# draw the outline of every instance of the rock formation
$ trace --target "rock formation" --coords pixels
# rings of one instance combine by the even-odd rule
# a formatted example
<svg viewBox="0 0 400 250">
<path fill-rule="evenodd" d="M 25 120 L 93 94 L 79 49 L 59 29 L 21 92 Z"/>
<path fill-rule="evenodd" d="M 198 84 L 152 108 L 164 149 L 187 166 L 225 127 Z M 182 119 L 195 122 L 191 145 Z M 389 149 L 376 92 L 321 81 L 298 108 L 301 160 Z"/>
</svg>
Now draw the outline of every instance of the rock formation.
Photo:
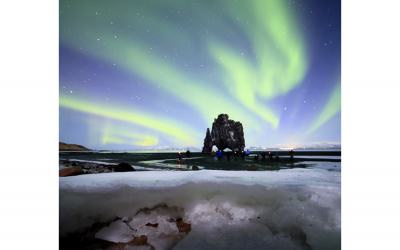
<svg viewBox="0 0 400 250">
<path fill-rule="evenodd" d="M 240 151 L 244 150 L 245 144 L 243 128 L 242 124 L 233 120 L 228 120 L 229 116 L 226 114 L 220 114 L 216 120 L 215 118 L 212 127 L 211 134 L 209 128 L 207 128 L 206 135 L 204 142 L 203 153 L 207 153 L 211 152 L 213 146 L 215 145 L 219 150 L 223 150 L 227 148 L 231 149 L 231 150 L 235 151 L 236 149 Z"/>
<path fill-rule="evenodd" d="M 83 146 L 75 144 L 68 144 L 61 142 L 59 142 L 59 151 L 91 151 L 91 149 L 89 149 Z"/>
</svg>

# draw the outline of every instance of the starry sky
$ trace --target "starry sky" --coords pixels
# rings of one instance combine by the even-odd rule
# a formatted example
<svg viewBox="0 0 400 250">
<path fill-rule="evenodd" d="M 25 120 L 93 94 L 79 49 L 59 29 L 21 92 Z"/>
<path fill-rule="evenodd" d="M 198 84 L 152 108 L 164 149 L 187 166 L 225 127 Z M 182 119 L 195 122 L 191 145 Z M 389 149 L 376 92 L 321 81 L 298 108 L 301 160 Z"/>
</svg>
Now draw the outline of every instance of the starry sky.
<svg viewBox="0 0 400 250">
<path fill-rule="evenodd" d="M 93 149 L 137 149 L 164 146 L 202 146 L 206 132 L 219 113 L 228 114 L 230 119 L 243 123 L 246 145 L 262 145 L 321 142 L 341 142 L 341 1 L 214 0 L 83 1 L 72 1 L 60 0 L 59 5 L 59 140 L 66 143 L 80 144 Z"/>
</svg>

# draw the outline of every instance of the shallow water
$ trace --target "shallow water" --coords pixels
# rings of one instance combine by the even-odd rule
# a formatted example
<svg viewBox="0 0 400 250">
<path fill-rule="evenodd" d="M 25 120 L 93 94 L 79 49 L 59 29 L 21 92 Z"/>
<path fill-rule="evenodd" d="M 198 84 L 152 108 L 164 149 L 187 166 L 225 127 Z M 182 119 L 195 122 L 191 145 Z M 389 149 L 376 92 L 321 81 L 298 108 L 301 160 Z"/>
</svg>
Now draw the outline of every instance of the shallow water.
<svg viewBox="0 0 400 250">
<path fill-rule="evenodd" d="M 267 156 L 264 161 L 261 156 L 261 152 L 253 152 L 251 156 L 244 159 L 240 156 L 235 160 L 235 156 L 231 156 L 229 162 L 226 156 L 223 155 L 220 162 L 217 157 L 211 157 L 210 155 L 197 152 L 192 153 L 190 158 L 186 158 L 184 153 L 181 161 L 176 153 L 140 153 L 140 151 L 135 151 L 135 153 L 125 153 L 125 150 L 117 153 L 93 152 L 64 152 L 59 154 L 60 159 L 64 159 L 111 163 L 117 163 L 126 162 L 134 166 L 146 167 L 148 169 L 153 167 L 160 168 L 166 168 L 180 170 L 187 170 L 196 165 L 199 169 L 220 170 L 233 170 L 238 171 L 247 170 L 248 167 L 257 167 L 257 171 L 272 171 L 295 168 L 313 167 L 316 165 L 310 163 L 305 165 L 300 163 L 304 161 L 323 161 L 340 162 L 340 156 L 334 155 L 321 156 L 321 155 L 308 155 L 295 156 L 293 161 L 287 156 L 281 156 L 277 161 L 274 156 L 272 161 Z M 259 160 L 254 160 L 255 153 L 259 154 Z M 332 166 L 331 172 L 339 169 Z M 311 153 L 315 154 L 316 152 Z"/>
</svg>

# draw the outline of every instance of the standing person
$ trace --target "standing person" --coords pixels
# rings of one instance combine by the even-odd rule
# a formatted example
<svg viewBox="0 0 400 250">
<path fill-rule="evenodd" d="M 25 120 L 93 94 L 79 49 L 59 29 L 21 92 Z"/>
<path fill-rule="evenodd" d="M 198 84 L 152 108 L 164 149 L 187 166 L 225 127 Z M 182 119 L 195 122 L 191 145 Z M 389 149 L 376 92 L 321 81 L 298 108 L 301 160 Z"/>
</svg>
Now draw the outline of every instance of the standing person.
<svg viewBox="0 0 400 250">
<path fill-rule="evenodd" d="M 241 153 L 242 160 L 246 159 L 245 158 L 245 152 L 243 150 Z"/>
<path fill-rule="evenodd" d="M 272 157 L 272 152 L 269 152 L 269 157 L 271 162 L 273 160 Z"/>
<path fill-rule="evenodd" d="M 294 153 L 292 149 L 289 150 L 290 160 L 293 160 L 293 155 Z"/>
<path fill-rule="evenodd" d="M 234 153 L 235 162 L 236 160 L 237 162 L 238 153 L 237 149 Z"/>
<path fill-rule="evenodd" d="M 259 158 L 258 153 L 257 155 L 256 153 L 255 159 L 257 162 Z"/>
<path fill-rule="evenodd" d="M 220 151 L 219 149 L 218 156 L 218 160 L 221 161 L 222 153 L 221 149 Z"/>
<path fill-rule="evenodd" d="M 215 159 L 215 153 L 216 152 L 212 151 L 211 154 L 212 159 L 216 160 Z"/>
<path fill-rule="evenodd" d="M 226 156 L 227 154 L 227 161 L 230 161 L 231 151 L 227 151 Z"/>
<path fill-rule="evenodd" d="M 190 152 L 189 148 L 186 152 L 186 158 L 189 158 L 190 160 Z"/>
<path fill-rule="evenodd" d="M 279 161 L 279 156 L 277 151 L 275 155 L 276 156 L 276 160 Z"/>
<path fill-rule="evenodd" d="M 249 149 L 247 149 L 246 154 L 246 159 L 249 159 L 250 152 Z"/>
<path fill-rule="evenodd" d="M 179 157 L 178 155 L 179 159 L 178 161 L 181 161 L 182 157 L 181 152 L 179 152 Z"/>
<path fill-rule="evenodd" d="M 266 152 L 264 150 L 262 153 L 262 160 L 265 160 L 266 154 Z"/>
</svg>

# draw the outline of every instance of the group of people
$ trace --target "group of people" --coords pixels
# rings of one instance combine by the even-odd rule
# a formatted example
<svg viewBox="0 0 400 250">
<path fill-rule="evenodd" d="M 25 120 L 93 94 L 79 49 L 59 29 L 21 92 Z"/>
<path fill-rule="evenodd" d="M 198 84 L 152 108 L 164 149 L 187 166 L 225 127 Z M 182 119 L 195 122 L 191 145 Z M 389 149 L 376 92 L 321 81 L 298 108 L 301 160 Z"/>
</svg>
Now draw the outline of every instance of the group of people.
<svg viewBox="0 0 400 250">
<path fill-rule="evenodd" d="M 190 159 L 190 155 L 191 153 L 189 149 L 186 151 L 186 158 L 189 159 Z M 182 159 L 182 155 L 180 151 L 179 153 L 179 157 L 178 155 L 179 159 L 178 161 L 181 161 Z"/>
<path fill-rule="evenodd" d="M 227 161 L 230 161 L 230 158 L 232 154 L 232 152 L 230 151 L 225 152 L 225 151 L 220 150 L 217 152 L 212 151 L 211 153 L 211 157 L 216 160 L 221 161 L 222 157 L 222 154 L 226 155 L 227 159 Z M 250 152 L 248 148 L 246 151 L 242 151 L 239 153 L 239 151 L 238 150 L 234 150 L 233 155 L 234 153 L 234 160 L 237 161 L 239 154 L 240 154 L 243 161 L 244 160 L 250 160 Z M 272 161 L 274 155 L 276 160 L 279 160 L 279 154 L 276 152 L 269 152 L 268 155 L 270 160 Z M 262 160 L 266 160 L 267 153 L 264 150 L 261 155 L 262 155 Z M 259 156 L 257 153 L 254 157 L 254 160 L 258 161 L 259 160 Z M 292 158 L 292 150 L 290 153 Z"/>
<path fill-rule="evenodd" d="M 232 154 L 232 151 L 227 151 L 227 152 L 220 150 L 217 152 L 212 151 L 211 153 L 211 157 L 216 160 L 221 161 L 222 157 L 222 154 L 226 155 L 227 159 L 227 161 L 230 161 L 230 158 Z M 237 161 L 240 154 L 242 160 L 248 160 L 249 158 L 250 152 L 248 148 L 246 151 L 239 152 L 238 148 L 233 151 L 234 159 L 236 161 Z"/>
<path fill-rule="evenodd" d="M 223 152 L 226 156 L 228 161 L 230 161 L 230 158 L 233 152 L 229 151 L 225 152 L 226 151 L 219 150 L 217 153 L 213 151 L 211 153 L 211 157 L 216 160 L 221 161 Z M 242 160 L 249 160 L 250 152 L 248 148 L 246 151 L 241 151 L 240 153 Z M 277 161 L 279 160 L 279 156 L 278 152 L 268 152 L 269 160 L 273 161 L 273 155 Z M 237 161 L 239 154 L 239 150 L 235 149 L 233 153 L 234 155 L 234 160 Z M 191 154 L 189 148 L 186 152 L 186 158 L 189 159 Z M 264 150 L 261 155 L 262 155 L 262 160 L 266 160 L 266 156 L 267 154 Z M 293 149 L 289 150 L 290 159 L 293 160 Z M 179 161 L 183 160 L 182 159 L 182 155 L 180 151 L 179 153 Z M 254 160 L 258 161 L 259 157 L 257 153 L 254 158 Z"/>
</svg>

